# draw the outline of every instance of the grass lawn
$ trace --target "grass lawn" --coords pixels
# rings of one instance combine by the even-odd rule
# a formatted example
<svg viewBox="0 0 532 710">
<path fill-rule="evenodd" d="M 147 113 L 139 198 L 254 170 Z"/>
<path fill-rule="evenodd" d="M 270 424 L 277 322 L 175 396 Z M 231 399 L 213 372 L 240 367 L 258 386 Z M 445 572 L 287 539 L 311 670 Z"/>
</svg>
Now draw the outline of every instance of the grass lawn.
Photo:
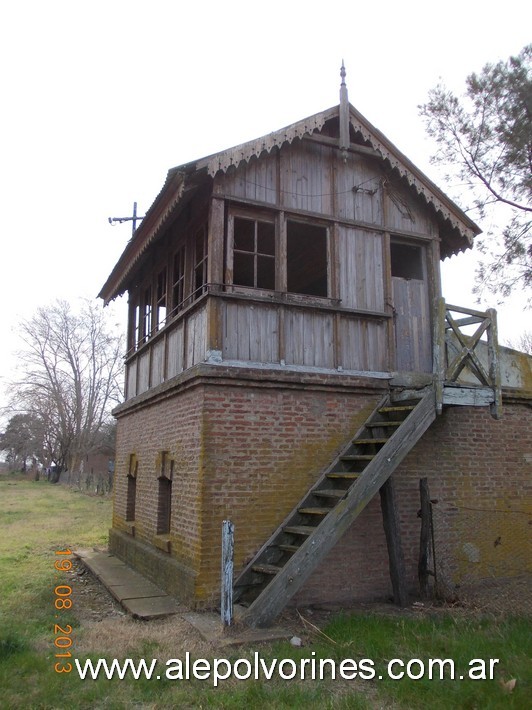
<svg viewBox="0 0 532 710">
<path fill-rule="evenodd" d="M 68 558 L 55 553 L 69 549 L 105 545 L 111 516 L 111 499 L 86 496 L 63 487 L 2 475 L 0 485 L 0 708 L 139 708 L 274 708 L 526 708 L 531 692 L 530 674 L 531 640 L 529 619 L 517 617 L 482 618 L 463 612 L 426 614 L 365 615 L 337 616 L 323 631 L 326 635 L 310 634 L 302 623 L 298 633 L 306 640 L 302 649 L 285 642 L 230 650 L 210 647 L 180 618 L 144 623 L 120 616 L 91 618 L 81 613 L 80 579 L 60 561 Z M 283 680 L 275 673 L 272 680 L 238 680 L 232 677 L 212 688 L 212 680 L 127 679 L 81 679 L 75 667 L 68 673 L 55 672 L 56 654 L 72 652 L 70 661 L 92 659 L 159 659 L 159 671 L 169 658 L 184 659 L 187 649 L 194 658 L 204 658 L 212 664 L 215 658 L 246 659 L 252 664 L 257 650 L 267 668 L 276 659 L 291 659 L 299 668 L 302 661 L 309 677 L 313 662 L 319 666 L 320 659 L 344 660 L 372 659 L 374 667 L 365 666 L 366 677 L 374 670 L 375 678 L 337 679 L 313 680 Z M 390 659 L 421 659 L 427 667 L 430 658 L 453 659 L 457 677 L 440 679 L 391 680 L 385 670 Z M 470 660 L 498 658 L 493 680 L 471 680 L 467 678 Z M 502 684 L 516 678 L 516 685 L 510 693 Z M 289 676 L 293 666 L 285 662 L 283 672 Z M 238 667 L 243 675 L 248 667 L 243 660 Z M 69 632 L 64 634 L 55 628 L 56 623 Z M 412 672 L 419 673 L 419 664 L 412 664 Z M 395 663 L 394 673 L 405 670 Z M 354 669 L 345 665 L 345 676 Z"/>
</svg>

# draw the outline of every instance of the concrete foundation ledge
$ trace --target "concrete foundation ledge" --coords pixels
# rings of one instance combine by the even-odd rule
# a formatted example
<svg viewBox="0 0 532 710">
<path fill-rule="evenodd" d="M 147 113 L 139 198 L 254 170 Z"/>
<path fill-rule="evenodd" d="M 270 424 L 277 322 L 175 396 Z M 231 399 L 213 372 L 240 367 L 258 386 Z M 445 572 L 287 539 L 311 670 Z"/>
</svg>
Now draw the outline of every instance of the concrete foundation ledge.
<svg viewBox="0 0 532 710">
<path fill-rule="evenodd" d="M 114 529 L 109 530 L 109 552 L 114 555 L 162 589 L 168 594 L 178 599 L 187 605 L 194 606 L 194 599 L 196 575 L 195 571 L 178 562 L 167 554 L 147 544 L 141 542 L 129 535 Z"/>
</svg>

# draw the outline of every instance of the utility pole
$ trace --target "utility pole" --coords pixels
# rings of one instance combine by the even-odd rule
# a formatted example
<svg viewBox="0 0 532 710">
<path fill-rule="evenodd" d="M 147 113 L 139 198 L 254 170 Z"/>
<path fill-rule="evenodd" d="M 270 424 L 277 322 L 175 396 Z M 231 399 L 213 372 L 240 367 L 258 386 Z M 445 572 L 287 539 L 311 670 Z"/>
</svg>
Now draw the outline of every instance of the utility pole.
<svg viewBox="0 0 532 710">
<path fill-rule="evenodd" d="M 109 217 L 108 219 L 109 223 L 113 226 L 117 223 L 122 223 L 128 221 L 132 221 L 132 235 L 134 235 L 136 228 L 137 221 L 141 221 L 144 217 L 137 216 L 137 202 L 133 202 L 133 216 L 129 217 Z"/>
</svg>

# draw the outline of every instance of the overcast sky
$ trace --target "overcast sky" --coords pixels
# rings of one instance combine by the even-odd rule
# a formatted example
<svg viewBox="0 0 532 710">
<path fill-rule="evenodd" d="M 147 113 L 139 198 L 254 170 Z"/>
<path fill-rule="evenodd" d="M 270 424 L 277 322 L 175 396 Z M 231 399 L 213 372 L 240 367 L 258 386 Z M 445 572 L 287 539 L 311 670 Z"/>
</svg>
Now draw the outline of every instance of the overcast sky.
<svg viewBox="0 0 532 710">
<path fill-rule="evenodd" d="M 1 101 L 0 148 L 2 338 L 0 348 L 0 378 L 10 379 L 15 358 L 17 322 L 56 298 L 96 297 L 131 234 L 130 224 L 110 227 L 108 217 L 130 215 L 135 200 L 142 215 L 162 187 L 168 168 L 263 135 L 338 103 L 340 63 L 345 60 L 350 101 L 416 164 L 446 190 L 428 159 L 431 151 L 417 108 L 440 79 L 459 92 L 468 73 L 518 52 L 531 40 L 532 6 L 519 0 L 454 2 L 336 2 L 210 2 L 186 3 L 175 0 L 91 0 L 13 0 L 2 3 L 0 14 Z M 475 306 L 471 292 L 475 254 L 452 258 L 445 267 L 444 294 L 450 302 Z M 516 337 L 526 324 L 518 299 L 512 309 L 500 310 L 500 329 L 504 338 Z M 124 312 L 124 305 L 118 305 L 117 318 Z"/>
</svg>

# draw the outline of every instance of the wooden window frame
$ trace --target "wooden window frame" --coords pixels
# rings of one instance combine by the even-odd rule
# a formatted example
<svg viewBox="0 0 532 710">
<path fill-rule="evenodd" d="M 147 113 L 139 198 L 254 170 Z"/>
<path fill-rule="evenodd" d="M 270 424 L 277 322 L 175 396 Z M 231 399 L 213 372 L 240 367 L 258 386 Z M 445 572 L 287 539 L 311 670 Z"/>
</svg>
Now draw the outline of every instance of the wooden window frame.
<svg viewBox="0 0 532 710">
<path fill-rule="evenodd" d="M 279 230 L 275 216 L 265 212 L 236 209 L 231 209 L 228 216 L 226 247 L 227 254 L 226 283 L 232 286 L 234 291 L 246 293 L 252 292 L 267 295 L 278 289 L 278 280 Z M 239 284 L 234 281 L 235 261 L 234 257 L 235 253 L 247 253 L 253 255 L 254 265 L 253 286 Z M 247 220 L 254 223 L 254 252 L 235 249 L 235 219 Z M 274 286 L 271 290 L 257 285 L 257 266 L 258 258 L 272 258 L 274 262 Z M 274 226 L 274 255 L 269 255 L 258 251 L 258 223 L 266 223 Z"/>
<path fill-rule="evenodd" d="M 281 293 L 287 296 L 292 301 L 306 303 L 329 301 L 334 298 L 332 294 L 333 287 L 332 280 L 332 247 L 331 243 L 332 223 L 314 218 L 308 218 L 288 212 L 273 212 L 265 210 L 247 208 L 236 206 L 231 206 L 228 211 L 226 228 L 225 249 L 226 254 L 225 263 L 224 281 L 225 287 L 233 292 L 268 297 Z M 234 250 L 235 230 L 234 223 L 237 218 L 245 219 L 256 222 L 267 222 L 275 226 L 275 291 L 237 284 L 234 279 Z M 287 240 L 288 226 L 290 222 L 323 229 L 325 234 L 326 284 L 326 295 L 317 295 L 288 290 L 288 267 Z"/>
</svg>

